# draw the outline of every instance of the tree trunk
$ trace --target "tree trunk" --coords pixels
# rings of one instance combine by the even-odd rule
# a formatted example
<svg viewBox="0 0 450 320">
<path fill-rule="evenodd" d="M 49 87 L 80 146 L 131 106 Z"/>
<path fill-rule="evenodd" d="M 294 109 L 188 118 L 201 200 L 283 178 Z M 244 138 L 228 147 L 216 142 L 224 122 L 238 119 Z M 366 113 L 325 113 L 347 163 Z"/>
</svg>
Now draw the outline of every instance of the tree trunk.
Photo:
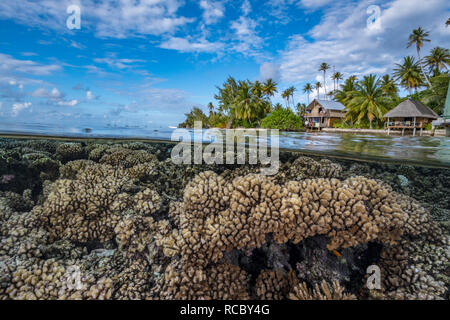
<svg viewBox="0 0 450 320">
<path fill-rule="evenodd" d="M 234 122 L 234 118 L 231 114 L 229 121 L 227 122 L 226 129 L 230 129 L 232 128 L 233 120 Z"/>
<path fill-rule="evenodd" d="M 324 70 L 324 83 L 325 97 L 325 101 L 327 96 L 326 83 L 326 73 Z"/>
<path fill-rule="evenodd" d="M 374 121 L 369 119 L 370 125 L 370 129 L 373 129 L 372 125 L 372 121 Z"/>
<path fill-rule="evenodd" d="M 429 80 L 427 75 L 425 73 L 423 68 L 423 64 L 421 60 L 420 54 L 420 50 L 418 49 L 417 48 L 418 59 L 419 57 L 419 62 L 421 69 L 422 73 L 424 76 L 427 82 L 430 89 L 433 89 L 431 84 Z"/>
</svg>

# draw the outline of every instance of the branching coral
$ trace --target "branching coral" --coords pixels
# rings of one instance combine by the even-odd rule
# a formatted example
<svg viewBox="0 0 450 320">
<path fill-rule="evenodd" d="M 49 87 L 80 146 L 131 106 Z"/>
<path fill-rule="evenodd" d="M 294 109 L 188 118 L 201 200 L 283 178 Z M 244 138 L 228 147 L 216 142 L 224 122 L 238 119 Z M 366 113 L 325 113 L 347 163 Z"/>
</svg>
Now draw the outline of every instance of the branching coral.
<svg viewBox="0 0 450 320">
<path fill-rule="evenodd" d="M 60 144 L 59 144 L 56 150 L 56 155 L 59 160 L 65 163 L 66 162 L 78 159 L 83 159 L 85 156 L 85 152 L 83 147 L 81 143 L 62 143 Z"/>
<path fill-rule="evenodd" d="M 356 300 L 356 298 L 353 294 L 344 293 L 345 288 L 340 285 L 337 281 L 333 283 L 331 287 L 326 281 L 322 281 L 319 287 L 319 284 L 315 284 L 314 289 L 312 290 L 308 288 L 307 283 L 303 282 L 294 287 L 292 292 L 289 294 L 289 298 L 293 300 Z"/>
<path fill-rule="evenodd" d="M 430 220 L 425 211 L 407 209 L 411 201 L 393 192 L 390 188 L 375 181 L 361 177 L 350 178 L 344 181 L 323 179 L 309 179 L 298 182 L 292 181 L 283 186 L 277 185 L 269 178 L 258 175 L 250 175 L 239 177 L 228 183 L 221 177 L 212 172 L 206 172 L 197 176 L 186 188 L 184 196 L 183 211 L 180 217 L 179 229 L 174 231 L 164 245 L 169 256 L 178 253 L 183 257 L 196 256 L 196 262 L 206 264 L 210 261 L 218 262 L 224 252 L 234 249 L 250 249 L 260 247 L 268 234 L 272 232 L 275 242 L 284 243 L 291 240 L 294 244 L 314 235 L 327 235 L 330 239 L 328 246 L 330 250 L 342 247 L 348 247 L 378 239 L 387 243 L 395 243 L 405 231 L 417 234 L 428 232 L 438 232 L 436 225 L 424 226 L 421 222 Z"/>
<path fill-rule="evenodd" d="M 245 271 L 236 266 L 229 264 L 221 264 L 207 268 L 203 268 L 192 264 L 182 264 L 178 262 L 173 262 L 166 268 L 164 283 L 160 293 L 161 298 L 166 299 L 196 299 L 201 300 L 218 299 L 225 300 L 248 299 L 247 286 L 247 276 Z"/>
<path fill-rule="evenodd" d="M 133 197 L 128 193 L 134 188 L 133 183 L 122 168 L 114 168 L 108 165 L 87 163 L 87 165 L 79 165 L 75 180 L 63 179 L 58 180 L 53 184 L 51 192 L 42 206 L 38 206 L 33 209 L 34 213 L 39 216 L 41 222 L 47 229 L 53 239 L 64 238 L 83 242 L 91 240 L 107 241 L 114 236 L 114 229 L 120 219 L 121 212 L 128 208 L 133 208 L 141 214 L 149 214 L 158 209 L 159 198 L 155 192 L 148 190 L 144 190 Z"/>
<path fill-rule="evenodd" d="M 288 172 L 290 177 L 294 180 L 298 180 L 308 178 L 338 178 L 342 176 L 343 169 L 340 165 L 331 161 L 327 159 L 322 159 L 318 161 L 308 157 L 301 156 L 294 160 L 289 166 Z"/>
<path fill-rule="evenodd" d="M 273 178 L 254 174 L 260 169 L 256 166 L 193 166 L 175 165 L 168 160 L 159 162 L 155 154 L 163 161 L 171 149 L 153 148 L 143 143 L 77 143 L 71 144 L 58 142 L 50 145 L 16 143 L 9 152 L 0 151 L 1 175 L 14 174 L 14 178 L 1 185 L 0 200 L 0 299 L 249 299 L 353 299 L 355 293 L 367 298 L 359 283 L 368 264 L 375 263 L 381 267 L 382 289 L 376 293 L 369 291 L 369 298 L 441 299 L 448 282 L 448 244 L 426 209 L 416 201 L 398 193 L 381 181 L 356 176 L 343 180 L 356 171 L 342 171 L 347 163 L 292 156 L 282 158 L 287 162 Z M 22 169 L 32 172 L 37 184 L 15 185 Z M 373 177 L 380 178 L 398 188 L 392 179 L 387 181 L 378 170 Z M 88 154 L 90 160 L 80 160 Z M 213 168 L 215 172 L 202 170 Z"/>
<path fill-rule="evenodd" d="M 180 210 L 172 210 L 180 215 L 176 220 L 178 227 L 157 240 L 163 246 L 165 254 L 169 256 L 179 255 L 182 263 L 189 265 L 192 274 L 199 274 L 190 288 L 186 283 L 186 290 L 176 290 L 194 297 L 191 293 L 205 276 L 205 267 L 212 262 L 218 262 L 226 251 L 258 248 L 263 245 L 270 233 L 278 244 L 290 241 L 295 244 L 307 238 L 318 235 L 325 235 L 329 238 L 328 249 L 345 248 L 375 240 L 394 245 L 404 233 L 431 235 L 439 234 L 440 230 L 431 220 L 428 213 L 410 199 L 393 192 L 391 188 L 376 181 L 360 177 L 355 177 L 342 181 L 335 179 L 308 179 L 301 181 L 291 181 L 283 185 L 278 185 L 270 178 L 252 174 L 236 178 L 231 183 L 211 171 L 198 174 L 186 188 Z M 329 297 L 327 292 L 316 291 L 315 295 Z M 263 277 L 260 281 L 261 288 L 265 288 Z M 267 273 L 273 275 L 267 279 L 276 278 L 276 273 Z M 168 275 L 172 274 L 174 269 L 168 269 Z M 280 297 L 279 293 L 272 297 Z M 322 290 L 328 289 L 322 286 Z"/>
<path fill-rule="evenodd" d="M 446 284 L 442 281 L 437 280 L 436 277 L 444 274 L 449 262 L 448 252 L 442 249 L 442 247 L 438 248 L 431 243 L 426 243 L 422 240 L 410 241 L 412 240 L 403 240 L 399 246 L 386 246 L 381 253 L 380 267 L 383 278 L 382 284 L 384 293 L 381 296 L 386 299 L 441 299 L 446 289 Z M 448 248 L 448 239 L 445 239 L 446 243 Z M 428 249 L 435 247 L 433 250 Z"/>
<path fill-rule="evenodd" d="M 262 270 L 258 276 L 255 283 L 256 293 L 258 299 L 265 300 L 278 300 L 285 299 L 290 290 L 292 286 L 298 282 L 294 271 L 292 270 L 287 274 L 281 270 Z"/>
</svg>

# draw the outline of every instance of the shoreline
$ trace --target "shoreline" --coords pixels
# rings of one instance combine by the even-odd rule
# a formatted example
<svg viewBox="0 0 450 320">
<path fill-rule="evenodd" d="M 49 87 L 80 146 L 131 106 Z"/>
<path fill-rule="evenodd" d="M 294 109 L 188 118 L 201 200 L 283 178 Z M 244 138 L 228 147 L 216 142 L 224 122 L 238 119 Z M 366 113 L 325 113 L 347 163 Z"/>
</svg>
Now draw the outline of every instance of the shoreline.
<svg viewBox="0 0 450 320">
<path fill-rule="evenodd" d="M 346 129 L 340 128 L 321 128 L 321 131 L 315 131 L 314 133 L 320 132 L 339 133 L 347 133 L 368 134 L 366 133 L 375 134 L 382 134 L 387 136 L 387 130 L 383 129 L 369 129 L 347 128 Z M 446 133 L 445 129 L 436 129 L 434 135 L 440 137 L 445 137 Z M 309 131 L 305 128 L 306 129 L 295 131 L 288 131 L 280 130 L 280 132 L 288 132 L 286 133 L 295 132 L 300 132 L 311 133 L 314 131 Z M 432 130 L 423 130 L 422 136 L 432 136 Z M 390 135 L 401 135 L 401 130 L 392 130 L 391 128 Z M 247 130 L 249 129 L 260 130 L 263 128 L 248 128 L 238 127 L 233 130 Z M 411 133 L 408 132 L 404 134 L 405 137 L 409 136 L 413 137 Z M 207 128 L 209 129 L 213 129 L 228 130 L 223 128 Z M 420 131 L 416 132 L 416 137 L 420 137 Z M 192 129 L 191 127 L 187 129 Z"/>
<path fill-rule="evenodd" d="M 347 129 L 337 128 L 323 128 L 320 130 L 324 132 L 339 133 L 368 133 L 383 134 L 387 135 L 387 130 L 383 129 L 361 129 L 351 128 Z M 445 129 L 436 129 L 434 135 L 435 136 L 444 136 L 445 138 Z M 391 128 L 390 135 L 401 135 L 401 130 L 392 130 Z M 424 130 L 422 134 L 422 136 L 431 136 L 432 131 L 430 130 Z M 412 134 L 408 132 L 403 136 L 411 136 L 412 138 Z M 416 132 L 416 137 L 420 137 L 420 132 Z"/>
</svg>

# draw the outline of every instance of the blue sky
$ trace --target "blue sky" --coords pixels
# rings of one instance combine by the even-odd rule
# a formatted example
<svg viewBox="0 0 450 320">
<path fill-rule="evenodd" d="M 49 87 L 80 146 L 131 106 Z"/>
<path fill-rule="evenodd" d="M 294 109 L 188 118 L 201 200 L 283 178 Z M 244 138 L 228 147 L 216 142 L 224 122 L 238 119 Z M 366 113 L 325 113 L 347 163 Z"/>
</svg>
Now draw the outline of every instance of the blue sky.
<svg viewBox="0 0 450 320">
<path fill-rule="evenodd" d="M 345 76 L 375 73 L 381 75 L 390 71 L 406 55 L 415 55 L 414 48 L 406 49 L 407 38 L 411 30 L 419 26 L 431 32 L 431 43 L 425 45 L 423 52 L 427 53 L 434 46 L 450 47 L 450 29 L 444 26 L 450 12 L 450 2 L 443 0 L 343 1 L 321 0 L 277 0 L 265 1 L 199 0 L 193 1 L 171 0 L 71 0 L 49 1 L 16 0 L 0 2 L 0 123 L 38 123 L 83 126 L 128 125 L 155 127 L 165 127 L 178 124 L 193 106 L 204 108 L 213 98 L 216 88 L 230 75 L 238 79 L 262 80 L 273 77 L 279 84 L 279 91 L 293 84 L 297 89 L 295 102 L 306 102 L 308 97 L 300 90 L 306 82 L 323 81 L 322 74 L 317 71 L 319 63 L 326 61 Z M 81 8 L 81 29 L 68 29 L 66 23 L 69 15 L 66 11 L 71 4 Z M 378 6 L 380 13 L 372 24 L 366 22 L 372 14 L 368 9 L 372 5 Z M 327 87 L 332 88 L 332 81 L 328 78 Z M 282 99 L 277 95 L 273 100 L 278 103 Z"/>
</svg>

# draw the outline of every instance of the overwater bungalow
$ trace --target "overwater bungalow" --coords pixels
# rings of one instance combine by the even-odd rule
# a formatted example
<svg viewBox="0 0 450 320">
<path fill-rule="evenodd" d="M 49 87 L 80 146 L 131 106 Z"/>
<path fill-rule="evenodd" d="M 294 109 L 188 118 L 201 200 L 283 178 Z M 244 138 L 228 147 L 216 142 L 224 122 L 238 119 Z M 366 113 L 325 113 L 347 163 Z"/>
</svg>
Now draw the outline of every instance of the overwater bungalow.
<svg viewBox="0 0 450 320">
<path fill-rule="evenodd" d="M 405 130 L 412 130 L 414 136 L 416 134 L 416 130 L 420 129 L 420 136 L 426 124 L 430 123 L 438 118 L 438 115 L 431 109 L 420 102 L 412 99 L 407 99 L 385 114 L 383 118 L 387 118 L 387 122 L 384 124 L 389 136 L 391 130 L 401 130 L 403 136 Z"/>
<path fill-rule="evenodd" d="M 315 99 L 306 107 L 305 123 L 305 127 L 311 129 L 315 129 L 328 128 L 333 127 L 333 123 L 337 121 L 342 121 L 345 117 L 345 106 L 338 102 L 334 101 L 331 101 Z"/>
</svg>

